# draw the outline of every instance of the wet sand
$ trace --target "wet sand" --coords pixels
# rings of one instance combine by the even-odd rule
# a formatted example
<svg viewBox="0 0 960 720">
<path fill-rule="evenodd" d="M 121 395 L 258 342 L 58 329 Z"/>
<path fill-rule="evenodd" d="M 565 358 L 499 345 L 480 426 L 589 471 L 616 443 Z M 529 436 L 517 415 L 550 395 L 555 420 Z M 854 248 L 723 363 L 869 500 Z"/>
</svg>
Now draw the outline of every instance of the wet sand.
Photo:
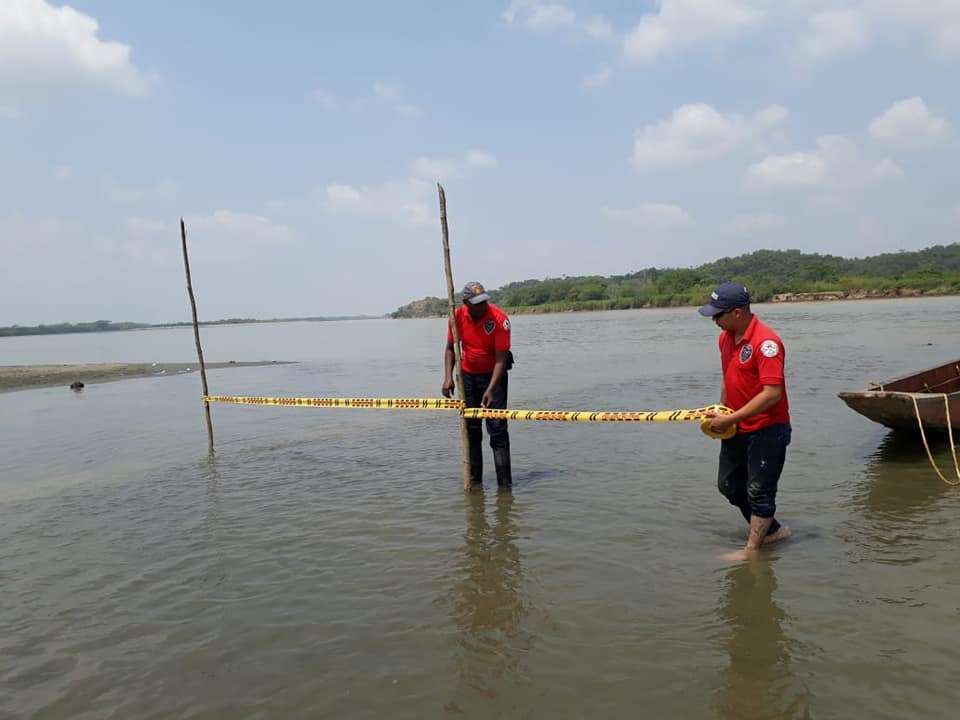
<svg viewBox="0 0 960 720">
<path fill-rule="evenodd" d="M 85 364 L 0 366 L 0 392 L 4 392 L 60 385 L 67 387 L 75 381 L 90 384 L 137 378 L 157 376 L 167 376 L 195 372 L 199 369 L 197 363 L 103 363 Z M 279 361 L 235 362 L 206 363 L 207 370 L 213 369 L 266 366 L 292 363 Z"/>
</svg>

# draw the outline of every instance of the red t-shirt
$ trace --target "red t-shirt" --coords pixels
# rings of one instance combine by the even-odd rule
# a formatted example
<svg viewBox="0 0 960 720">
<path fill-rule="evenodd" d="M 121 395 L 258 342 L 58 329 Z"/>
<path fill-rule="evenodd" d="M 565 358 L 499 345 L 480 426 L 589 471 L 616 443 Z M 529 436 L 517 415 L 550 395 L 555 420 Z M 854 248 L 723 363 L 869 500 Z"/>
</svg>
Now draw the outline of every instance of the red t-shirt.
<svg viewBox="0 0 960 720">
<path fill-rule="evenodd" d="M 779 385 L 784 388 L 781 398 L 777 403 L 758 414 L 743 420 L 738 425 L 738 431 L 742 433 L 752 432 L 771 425 L 790 423 L 784 372 L 785 366 L 785 349 L 782 341 L 774 331 L 754 316 L 739 344 L 734 342 L 735 334 L 731 331 L 720 332 L 719 344 L 727 406 L 734 410 L 740 409 L 761 392 L 764 385 Z"/>
<path fill-rule="evenodd" d="M 491 373 L 495 365 L 495 352 L 509 350 L 511 334 L 509 318 L 501 309 L 489 302 L 487 312 L 480 320 L 474 321 L 470 316 L 467 307 L 462 305 L 455 310 L 455 317 L 461 342 L 462 371 L 472 374 L 484 374 Z M 453 336 L 448 322 L 448 342 L 453 343 Z"/>
</svg>

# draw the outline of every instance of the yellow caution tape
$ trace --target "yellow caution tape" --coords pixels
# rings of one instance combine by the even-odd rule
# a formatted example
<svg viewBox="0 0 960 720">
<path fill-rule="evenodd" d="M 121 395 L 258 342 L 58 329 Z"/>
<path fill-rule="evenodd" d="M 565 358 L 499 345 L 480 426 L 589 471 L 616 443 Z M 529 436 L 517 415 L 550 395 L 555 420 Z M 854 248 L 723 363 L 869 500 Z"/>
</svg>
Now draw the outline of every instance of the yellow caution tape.
<svg viewBox="0 0 960 720">
<path fill-rule="evenodd" d="M 406 409 L 447 410 L 461 410 L 462 402 L 458 400 L 442 398 L 330 398 L 308 397 L 271 397 L 249 396 L 203 396 L 203 401 L 208 402 L 259 405 L 317 407 L 326 408 Z"/>
<path fill-rule="evenodd" d="M 333 408 L 394 409 L 458 410 L 465 419 L 495 419 L 499 420 L 608 423 L 615 422 L 699 422 L 702 431 L 713 439 L 728 439 L 736 433 L 736 427 L 732 426 L 723 433 L 715 433 L 710 428 L 710 415 L 727 415 L 733 410 L 721 405 L 712 405 L 695 409 L 648 411 L 571 411 L 549 410 L 522 410 L 479 408 L 464 408 L 461 400 L 441 398 L 334 398 L 235 396 L 203 396 L 203 401 L 239 404 Z"/>
<path fill-rule="evenodd" d="M 714 439 L 728 439 L 736 434 L 736 427 L 732 426 L 722 433 L 716 433 L 710 429 L 711 416 L 729 414 L 733 410 L 721 405 L 712 405 L 697 409 L 665 411 L 568 411 L 546 410 L 521 410 L 478 408 L 465 408 L 461 414 L 468 419 L 484 419 L 545 421 L 564 422 L 597 422 L 601 423 L 620 422 L 699 422 L 703 432 Z"/>
</svg>

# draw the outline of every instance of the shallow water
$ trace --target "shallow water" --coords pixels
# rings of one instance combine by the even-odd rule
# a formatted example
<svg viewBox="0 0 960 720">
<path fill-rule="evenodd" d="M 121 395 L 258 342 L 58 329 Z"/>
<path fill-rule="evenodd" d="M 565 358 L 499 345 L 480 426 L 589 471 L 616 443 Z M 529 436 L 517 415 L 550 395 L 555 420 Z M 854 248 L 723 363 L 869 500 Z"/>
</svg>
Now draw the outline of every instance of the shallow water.
<svg viewBox="0 0 960 720">
<path fill-rule="evenodd" d="M 714 488 L 717 446 L 692 426 L 511 424 L 516 486 L 511 497 L 496 493 L 488 448 L 486 496 L 462 495 L 456 417 L 443 413 L 214 406 L 217 459 L 207 462 L 197 375 L 92 385 L 78 395 L 61 387 L 0 395 L 0 684 L 0 717 L 87 718 L 118 717 L 705 717 L 742 718 L 951 716 L 960 695 L 951 676 L 960 656 L 960 492 L 936 480 L 916 439 L 894 436 L 844 407 L 835 393 L 960 357 L 960 299 L 931 299 L 758 307 L 786 341 L 794 434 L 779 497 L 780 514 L 797 536 L 756 563 L 730 566 L 718 556 L 742 544 L 745 526 Z M 714 403 L 719 385 L 714 327 L 686 309 L 514 317 L 516 366 L 511 378 L 511 407 L 574 409 L 661 409 Z M 302 360 L 299 365 L 212 371 L 211 390 L 226 394 L 437 396 L 443 320 L 230 326 L 203 329 L 208 360 Z M 193 354 L 190 330 L 0 339 L 0 362 L 185 361 Z M 944 442 L 936 441 L 940 466 L 953 468 Z"/>
</svg>

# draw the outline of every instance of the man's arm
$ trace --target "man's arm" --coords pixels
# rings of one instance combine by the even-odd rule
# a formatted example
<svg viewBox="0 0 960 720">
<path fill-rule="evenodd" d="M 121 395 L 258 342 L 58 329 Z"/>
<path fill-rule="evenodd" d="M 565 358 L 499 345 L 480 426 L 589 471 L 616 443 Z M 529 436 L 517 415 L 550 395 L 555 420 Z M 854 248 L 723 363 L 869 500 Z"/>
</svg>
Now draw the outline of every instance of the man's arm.
<svg viewBox="0 0 960 720">
<path fill-rule="evenodd" d="M 493 400 L 493 392 L 500 382 L 506 370 L 507 351 L 496 350 L 495 355 L 495 365 L 492 373 L 490 382 L 481 400 L 481 407 L 488 407 Z"/>
<path fill-rule="evenodd" d="M 783 390 L 783 385 L 764 385 L 761 391 L 744 406 L 731 414 L 714 416 L 711 423 L 710 429 L 721 432 L 745 419 L 760 413 L 777 403 L 782 398 Z"/>
<path fill-rule="evenodd" d="M 448 342 L 444 352 L 444 378 L 441 389 L 443 396 L 448 398 L 452 397 L 455 386 L 453 375 L 453 371 L 455 364 L 455 356 L 454 347 L 452 342 Z"/>
</svg>

